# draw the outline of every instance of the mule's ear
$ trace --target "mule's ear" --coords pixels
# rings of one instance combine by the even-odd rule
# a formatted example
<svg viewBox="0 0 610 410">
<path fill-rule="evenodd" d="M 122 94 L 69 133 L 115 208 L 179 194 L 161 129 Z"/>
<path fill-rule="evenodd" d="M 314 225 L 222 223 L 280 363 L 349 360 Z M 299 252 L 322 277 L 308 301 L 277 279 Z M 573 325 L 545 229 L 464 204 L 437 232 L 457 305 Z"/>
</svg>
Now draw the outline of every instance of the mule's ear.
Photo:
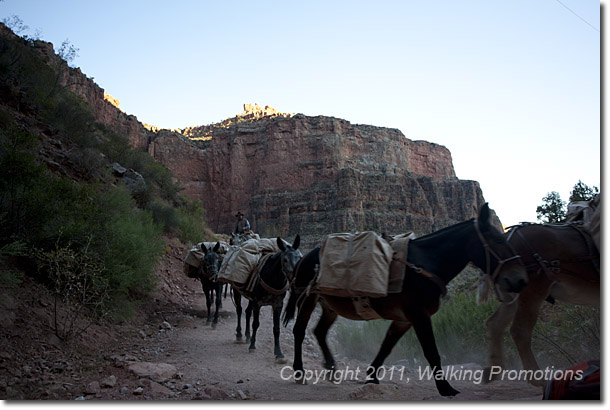
<svg viewBox="0 0 610 410">
<path fill-rule="evenodd" d="M 294 241 L 292 246 L 294 250 L 297 250 L 300 244 L 300 236 L 298 233 Z"/>
<path fill-rule="evenodd" d="M 217 253 L 218 253 L 218 252 L 220 248 L 220 242 L 217 242 L 217 243 L 213 249 L 214 252 Z"/>
<path fill-rule="evenodd" d="M 489 226 L 490 216 L 490 209 L 488 203 L 486 203 L 480 208 L 478 219 L 481 226 Z"/>
<path fill-rule="evenodd" d="M 208 252 L 208 250 L 204 243 L 200 243 L 199 245 L 204 254 L 207 254 Z"/>
<path fill-rule="evenodd" d="M 278 246 L 281 251 L 285 251 L 286 249 L 285 245 L 283 241 L 280 237 L 277 237 L 277 244 Z"/>
</svg>

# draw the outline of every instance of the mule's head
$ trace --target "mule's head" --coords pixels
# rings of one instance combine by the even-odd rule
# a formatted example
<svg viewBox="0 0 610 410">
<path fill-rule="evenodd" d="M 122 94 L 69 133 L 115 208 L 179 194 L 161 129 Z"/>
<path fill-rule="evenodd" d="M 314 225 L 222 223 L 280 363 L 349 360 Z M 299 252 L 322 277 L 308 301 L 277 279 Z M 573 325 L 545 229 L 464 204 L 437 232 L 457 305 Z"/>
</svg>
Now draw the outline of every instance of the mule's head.
<svg viewBox="0 0 610 410">
<path fill-rule="evenodd" d="M 243 241 L 241 237 L 241 235 L 237 235 L 233 233 L 231 233 L 230 245 L 234 245 L 239 246 L 241 245 Z"/>
<path fill-rule="evenodd" d="M 300 237 L 298 233 L 292 245 L 285 245 L 284 241 L 279 237 L 277 239 L 277 244 L 281 252 L 281 258 L 282 270 L 286 275 L 288 280 L 292 280 L 296 266 L 302 257 L 302 254 L 298 248 L 300 244 Z"/>
<path fill-rule="evenodd" d="M 218 252 L 220 248 L 220 244 L 219 242 L 213 247 L 207 248 L 203 243 L 200 246 L 205 255 L 204 256 L 202 266 L 203 272 L 209 279 L 215 280 L 218 274 L 221 265 L 220 258 Z"/>
<path fill-rule="evenodd" d="M 527 285 L 528 279 L 527 273 L 519 256 L 513 250 L 508 243 L 506 235 L 502 233 L 490 223 L 491 212 L 487 203 L 482 206 L 479 212 L 478 218 L 474 220 L 475 228 L 481 248 L 477 248 L 477 256 L 473 260 L 477 266 L 490 276 L 491 281 L 500 288 L 503 292 L 519 292 Z"/>
</svg>

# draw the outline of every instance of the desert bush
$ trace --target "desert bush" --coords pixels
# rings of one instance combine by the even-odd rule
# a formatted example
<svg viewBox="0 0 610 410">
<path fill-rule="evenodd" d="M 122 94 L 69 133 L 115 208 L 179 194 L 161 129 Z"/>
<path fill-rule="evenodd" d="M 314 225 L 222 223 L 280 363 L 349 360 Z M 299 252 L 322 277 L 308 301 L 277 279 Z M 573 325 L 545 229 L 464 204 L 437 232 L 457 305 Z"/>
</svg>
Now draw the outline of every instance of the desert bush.
<svg viewBox="0 0 610 410">
<path fill-rule="evenodd" d="M 89 243 L 83 247 L 75 249 L 72 243 L 62 246 L 58 237 L 54 249 L 46 251 L 38 249 L 34 252 L 34 256 L 37 261 L 39 270 L 43 271 L 49 278 L 55 302 L 53 308 L 54 317 L 53 326 L 55 333 L 61 340 L 68 341 L 81 334 L 93 323 L 91 317 L 98 318 L 103 317 L 108 311 L 108 292 L 109 288 L 107 279 L 103 277 L 104 267 L 103 262 L 89 252 Z"/>
</svg>

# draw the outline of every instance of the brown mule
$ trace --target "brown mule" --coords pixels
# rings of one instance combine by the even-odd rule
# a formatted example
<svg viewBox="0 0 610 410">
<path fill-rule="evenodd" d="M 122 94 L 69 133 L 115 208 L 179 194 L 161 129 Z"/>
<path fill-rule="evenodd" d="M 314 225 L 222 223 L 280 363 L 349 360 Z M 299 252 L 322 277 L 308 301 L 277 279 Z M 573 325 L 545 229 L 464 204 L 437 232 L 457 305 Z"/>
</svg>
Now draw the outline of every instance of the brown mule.
<svg viewBox="0 0 610 410">
<path fill-rule="evenodd" d="M 517 347 L 524 370 L 540 370 L 531 348 L 532 334 L 542 303 L 549 298 L 572 304 L 600 306 L 600 285 L 599 264 L 600 256 L 590 236 L 573 224 L 556 225 L 552 224 L 525 224 L 512 227 L 508 235 L 507 242 L 521 258 L 528 273 L 528 283 L 516 299 L 498 291 L 498 297 L 503 303 L 486 322 L 489 353 L 489 366 L 485 380 L 489 380 L 490 371 L 492 366 L 504 367 L 502 339 L 505 330 L 511 322 L 510 334 Z M 536 385 L 543 385 L 546 381 L 533 379 L 529 382 Z"/>
<path fill-rule="evenodd" d="M 442 377 L 441 360 L 434 338 L 431 317 L 439 308 L 441 294 L 445 291 L 444 286 L 470 262 L 489 273 L 494 272 L 494 281 L 501 289 L 511 292 L 517 292 L 526 285 L 527 275 L 518 259 L 506 244 L 505 236 L 489 223 L 490 211 L 486 203 L 481 209 L 477 218 L 454 225 L 410 242 L 402 292 L 383 297 L 370 299 L 371 306 L 381 317 L 392 321 L 379 351 L 369 368 L 367 382 L 378 383 L 377 372 L 401 336 L 413 326 L 434 375 L 437 388 L 441 395 L 450 396 L 459 393 Z M 316 264 L 319 264 L 319 247 L 304 257 L 295 272 L 291 294 L 283 318 L 285 326 L 294 317 L 297 307 L 298 312 L 293 331 L 295 341 L 293 369 L 296 382 L 304 372 L 302 358 L 302 345 L 307 324 L 318 300 L 322 300 L 322 316 L 314 332 L 325 357 L 325 367 L 333 371 L 335 362 L 326 342 L 326 334 L 338 315 L 351 319 L 360 319 L 351 298 L 326 295 L 315 290 Z M 504 267 L 501 273 L 496 273 L 498 267 Z"/>
</svg>

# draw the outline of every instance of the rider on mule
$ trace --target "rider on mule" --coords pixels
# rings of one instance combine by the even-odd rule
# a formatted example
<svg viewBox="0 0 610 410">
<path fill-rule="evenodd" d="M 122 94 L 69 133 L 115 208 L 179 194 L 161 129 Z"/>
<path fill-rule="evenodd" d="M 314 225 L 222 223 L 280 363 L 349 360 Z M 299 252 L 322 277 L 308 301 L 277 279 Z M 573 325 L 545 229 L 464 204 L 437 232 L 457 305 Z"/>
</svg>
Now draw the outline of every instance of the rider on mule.
<svg viewBox="0 0 610 410">
<path fill-rule="evenodd" d="M 249 222 L 247 218 L 245 218 L 244 214 L 240 212 L 238 212 L 235 216 L 237 220 L 236 223 L 234 231 L 235 234 L 242 234 L 251 233 L 251 227 Z"/>
</svg>

